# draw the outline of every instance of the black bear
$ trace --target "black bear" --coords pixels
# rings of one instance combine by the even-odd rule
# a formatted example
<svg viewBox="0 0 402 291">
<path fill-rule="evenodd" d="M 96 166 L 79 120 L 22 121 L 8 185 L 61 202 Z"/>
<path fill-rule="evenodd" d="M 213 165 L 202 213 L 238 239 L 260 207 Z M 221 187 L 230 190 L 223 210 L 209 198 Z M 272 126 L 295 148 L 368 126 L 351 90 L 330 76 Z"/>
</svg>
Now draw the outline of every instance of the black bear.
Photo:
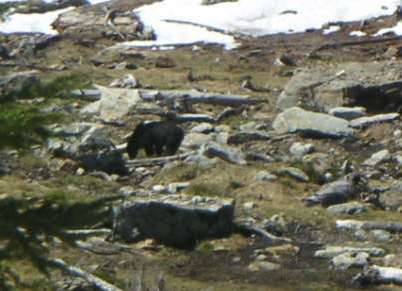
<svg viewBox="0 0 402 291">
<path fill-rule="evenodd" d="M 176 153 L 184 137 L 184 130 L 176 124 L 175 120 L 167 119 L 169 120 L 146 123 L 140 123 L 129 138 L 127 146 L 127 152 L 130 158 L 133 159 L 137 156 L 138 150 L 145 149 L 147 156 L 152 156 L 155 152 L 158 156 L 167 155 L 172 155 Z"/>
</svg>

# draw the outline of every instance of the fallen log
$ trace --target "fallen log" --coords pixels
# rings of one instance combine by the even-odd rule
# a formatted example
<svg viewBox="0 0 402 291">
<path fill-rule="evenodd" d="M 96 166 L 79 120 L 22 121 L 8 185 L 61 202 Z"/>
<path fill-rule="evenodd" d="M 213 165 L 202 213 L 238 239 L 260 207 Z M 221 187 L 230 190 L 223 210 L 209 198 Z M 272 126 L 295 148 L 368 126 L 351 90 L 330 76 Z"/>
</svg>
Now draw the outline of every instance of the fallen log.
<svg viewBox="0 0 402 291">
<path fill-rule="evenodd" d="M 78 277 L 82 278 L 100 290 L 105 291 L 121 291 L 123 290 L 107 282 L 102 279 L 83 270 L 77 267 L 69 265 L 61 259 L 57 258 L 55 259 L 50 259 L 49 262 L 52 265 L 64 271 L 72 276 Z"/>
<path fill-rule="evenodd" d="M 180 114 L 176 116 L 177 121 L 180 122 L 201 122 L 214 123 L 216 122 L 215 118 L 205 114 Z"/>
<path fill-rule="evenodd" d="M 402 40 L 402 36 L 393 36 L 395 37 L 380 38 L 359 40 L 357 41 L 350 41 L 334 43 L 326 44 L 322 45 L 313 51 L 320 51 L 330 49 L 340 48 L 345 47 L 361 45 L 370 44 L 380 43 L 384 42 L 397 41 Z"/>
<path fill-rule="evenodd" d="M 205 103 L 214 105 L 233 106 L 249 105 L 262 103 L 269 102 L 261 98 L 256 98 L 248 96 L 238 95 L 228 95 L 217 93 L 211 93 L 201 92 L 194 90 L 183 91 L 179 90 L 164 90 L 160 91 L 154 90 L 139 90 L 139 94 L 142 99 L 146 101 L 163 101 L 170 102 L 176 99 L 181 99 L 187 102 L 192 103 Z"/>
<path fill-rule="evenodd" d="M 110 235 L 112 231 L 110 230 L 112 229 L 103 228 L 101 229 L 85 229 L 69 230 L 65 230 L 63 233 L 70 235 L 81 236 L 93 236 L 106 235 Z"/>
<path fill-rule="evenodd" d="M 353 278 L 353 281 L 362 284 L 360 285 L 379 284 L 391 284 L 402 285 L 402 269 L 398 268 L 387 267 L 383 267 L 374 265 L 367 268 L 362 272 Z"/>
<path fill-rule="evenodd" d="M 182 160 L 186 158 L 191 155 L 196 154 L 196 151 L 192 151 L 187 153 L 176 155 L 163 157 L 146 159 L 131 160 L 127 160 L 126 165 L 131 168 L 134 167 L 147 167 L 151 166 L 162 165 L 168 162 L 174 161 L 177 160 Z"/>
<path fill-rule="evenodd" d="M 379 229 L 388 231 L 394 233 L 402 233 L 402 223 L 394 222 L 380 222 L 368 221 L 348 220 L 337 220 L 336 222 L 336 226 L 338 229 L 357 230 L 372 230 Z"/>
<path fill-rule="evenodd" d="M 235 223 L 234 226 L 234 231 L 241 234 L 246 235 L 256 235 L 260 237 L 265 241 L 268 243 L 288 243 L 292 241 L 291 239 L 284 237 L 279 237 L 272 234 L 259 227 L 245 223 Z"/>
</svg>

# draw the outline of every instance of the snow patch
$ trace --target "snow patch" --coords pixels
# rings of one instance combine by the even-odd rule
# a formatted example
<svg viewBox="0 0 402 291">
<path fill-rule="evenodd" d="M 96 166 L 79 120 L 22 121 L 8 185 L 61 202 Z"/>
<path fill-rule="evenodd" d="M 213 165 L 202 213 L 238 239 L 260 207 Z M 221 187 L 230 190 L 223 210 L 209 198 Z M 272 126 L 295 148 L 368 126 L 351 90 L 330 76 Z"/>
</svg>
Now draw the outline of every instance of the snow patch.
<svg viewBox="0 0 402 291">
<path fill-rule="evenodd" d="M 6 22 L 0 23 L 0 32 L 7 33 L 15 33 L 19 32 L 34 33 L 41 33 L 53 35 L 58 33 L 50 26 L 56 19 L 60 14 L 68 11 L 74 9 L 74 7 L 69 7 L 67 8 L 44 13 L 24 14 L 20 14 L 18 13 L 8 16 Z"/>
<path fill-rule="evenodd" d="M 148 5 L 143 6 L 135 10 L 145 24 L 153 28 L 157 37 L 157 41 L 148 41 L 144 42 L 138 41 L 126 43 L 133 46 L 141 46 L 185 44 L 203 42 L 223 44 L 228 48 L 234 48 L 236 44 L 233 37 L 224 33 L 244 34 L 258 36 L 280 33 L 290 33 L 303 32 L 309 29 L 319 29 L 328 22 L 340 22 L 357 21 L 392 14 L 400 3 L 399 0 L 303 0 L 240 0 L 236 2 L 225 2 L 209 6 L 201 5 L 202 0 L 165 0 Z M 222 30 L 222 33 L 193 25 L 189 23 Z M 293 13 L 283 13 L 289 10 Z M 331 29 L 328 33 L 334 32 Z"/>
<path fill-rule="evenodd" d="M 341 28 L 340 26 L 336 25 L 330 25 L 332 26 L 328 26 L 330 27 L 328 28 L 324 30 L 323 29 L 323 34 L 326 35 L 339 31 Z"/>
<path fill-rule="evenodd" d="M 352 31 L 351 33 L 350 31 L 350 36 L 362 37 L 368 35 L 364 32 L 360 31 Z"/>
<path fill-rule="evenodd" d="M 394 27 L 388 28 L 384 28 L 378 31 L 374 36 L 380 36 L 389 33 L 395 33 L 397 35 L 402 35 L 402 22 L 398 22 Z"/>
</svg>

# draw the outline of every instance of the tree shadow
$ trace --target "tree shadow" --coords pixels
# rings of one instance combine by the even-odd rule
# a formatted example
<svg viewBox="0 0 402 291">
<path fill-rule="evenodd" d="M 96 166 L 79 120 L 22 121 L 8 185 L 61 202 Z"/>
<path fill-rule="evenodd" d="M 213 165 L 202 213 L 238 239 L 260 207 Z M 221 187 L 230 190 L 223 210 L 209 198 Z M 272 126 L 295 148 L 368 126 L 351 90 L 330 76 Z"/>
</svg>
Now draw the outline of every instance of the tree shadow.
<svg viewBox="0 0 402 291">
<path fill-rule="evenodd" d="M 89 202 L 77 202 L 71 203 L 58 197 L 29 199 L 25 198 L 20 198 L 8 197 L 0 200 L 0 290 L 9 290 L 11 285 L 19 284 L 18 273 L 11 271 L 4 263 L 8 260 L 28 261 L 34 265 L 36 269 L 47 276 L 49 276 L 49 270 L 54 266 L 48 258 L 49 250 L 47 246 L 56 238 L 71 246 L 75 246 L 75 241 L 81 236 L 67 232 L 65 230 L 84 229 L 91 228 L 92 226 L 101 222 L 108 223 L 109 219 L 109 213 L 106 203 L 116 198 L 104 198 Z M 14 284 L 10 285 L 10 279 Z"/>
</svg>

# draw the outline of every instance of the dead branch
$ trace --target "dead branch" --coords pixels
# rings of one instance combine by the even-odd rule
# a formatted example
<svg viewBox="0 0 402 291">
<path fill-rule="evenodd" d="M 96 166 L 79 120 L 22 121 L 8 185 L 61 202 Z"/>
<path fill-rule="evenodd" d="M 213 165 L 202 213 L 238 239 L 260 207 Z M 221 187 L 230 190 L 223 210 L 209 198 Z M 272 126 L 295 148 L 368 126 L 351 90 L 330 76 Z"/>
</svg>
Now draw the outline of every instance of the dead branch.
<svg viewBox="0 0 402 291">
<path fill-rule="evenodd" d="M 341 42 L 337 43 L 325 44 L 314 50 L 314 52 L 330 49 L 333 49 L 345 47 L 362 45 L 369 44 L 373 44 L 385 42 L 396 41 L 402 40 L 402 36 L 393 36 L 395 37 L 380 38 L 372 39 L 368 39 L 355 41 L 351 41 Z"/>
<path fill-rule="evenodd" d="M 279 237 L 272 234 L 266 231 L 265 230 L 254 225 L 250 225 L 246 223 L 236 223 L 234 229 L 235 227 L 235 231 L 241 234 L 246 235 L 256 235 L 260 237 L 264 240 L 269 243 L 287 243 L 291 242 L 291 239 L 284 237 Z"/>
<path fill-rule="evenodd" d="M 106 235 L 110 235 L 112 231 L 111 230 L 111 229 L 104 228 L 102 229 L 87 229 L 69 230 L 65 230 L 64 233 L 69 235 L 86 236 L 91 236 Z"/>
<path fill-rule="evenodd" d="M 131 168 L 134 167 L 147 167 L 151 166 L 162 165 L 168 162 L 185 159 L 186 158 L 191 155 L 196 154 L 196 151 L 192 151 L 187 153 L 176 155 L 157 158 L 144 159 L 134 160 L 129 160 L 126 162 L 127 166 Z"/>
<path fill-rule="evenodd" d="M 160 91 L 152 90 L 139 90 L 139 94 L 143 100 L 148 101 L 156 101 L 161 100 L 167 102 L 171 102 L 176 99 L 183 100 L 190 103 L 204 103 L 213 105 L 234 106 L 249 105 L 262 103 L 269 102 L 262 98 L 256 98 L 248 96 L 238 95 L 228 95 L 217 93 L 211 93 L 201 92 L 194 90 L 185 91 L 179 90 L 166 90 Z"/>
<path fill-rule="evenodd" d="M 123 290 L 107 282 L 102 279 L 87 272 L 77 267 L 69 265 L 61 259 L 57 258 L 53 258 L 55 259 L 50 259 L 49 262 L 54 266 L 64 271 L 70 275 L 75 277 L 79 277 L 82 278 L 99 289 L 99 290 L 106 291 L 121 291 Z"/>
<path fill-rule="evenodd" d="M 402 233 L 402 223 L 394 222 L 380 222 L 368 221 L 348 220 L 337 220 L 336 223 L 337 228 L 341 229 L 356 230 L 362 229 L 365 230 L 372 230 L 379 229 L 388 231 L 394 233 Z"/>
<path fill-rule="evenodd" d="M 204 114 L 181 114 L 176 117 L 179 122 L 200 122 L 215 123 L 216 121 L 214 118 L 208 115 Z"/>
</svg>

